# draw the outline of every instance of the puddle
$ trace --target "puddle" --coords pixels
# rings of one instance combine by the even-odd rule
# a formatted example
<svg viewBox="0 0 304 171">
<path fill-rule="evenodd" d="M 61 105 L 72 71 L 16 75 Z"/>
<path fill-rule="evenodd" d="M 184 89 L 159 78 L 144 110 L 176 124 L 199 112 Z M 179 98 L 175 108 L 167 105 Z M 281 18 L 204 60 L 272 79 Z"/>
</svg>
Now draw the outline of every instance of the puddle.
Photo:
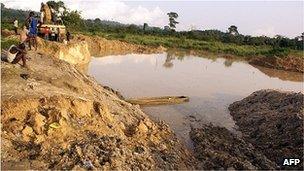
<svg viewBox="0 0 304 171">
<path fill-rule="evenodd" d="M 162 96 L 170 95 L 175 96 L 182 95 L 190 97 L 190 101 L 184 104 L 161 106 L 147 107 L 143 107 L 143 110 L 154 119 L 166 121 L 175 132 L 179 138 L 183 141 L 191 148 L 191 142 L 188 135 L 190 129 L 190 125 L 196 126 L 202 123 L 207 123 L 211 122 L 216 125 L 223 126 L 230 130 L 234 130 L 235 126 L 234 122 L 229 114 L 228 106 L 235 101 L 240 100 L 255 91 L 262 89 L 274 89 L 294 91 L 298 92 L 303 91 L 303 75 L 299 73 L 281 71 L 260 67 L 257 68 L 244 61 L 235 61 L 221 58 L 211 59 L 193 56 L 175 56 L 171 54 L 164 53 L 147 55 L 141 54 L 133 54 L 117 56 L 110 56 L 98 58 L 93 58 L 88 69 L 89 74 L 95 77 L 95 79 L 101 83 L 121 92 L 127 98 Z"/>
</svg>

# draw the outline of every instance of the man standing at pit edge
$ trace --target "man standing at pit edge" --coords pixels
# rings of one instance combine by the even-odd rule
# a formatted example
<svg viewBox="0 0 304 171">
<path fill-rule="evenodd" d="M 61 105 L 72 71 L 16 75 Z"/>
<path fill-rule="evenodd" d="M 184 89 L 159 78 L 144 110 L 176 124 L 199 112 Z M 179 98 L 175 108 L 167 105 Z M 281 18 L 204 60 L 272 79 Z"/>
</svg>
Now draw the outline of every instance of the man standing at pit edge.
<svg viewBox="0 0 304 171">
<path fill-rule="evenodd" d="M 15 18 L 13 23 L 15 35 L 16 34 L 17 36 L 18 32 L 18 22 L 17 18 Z"/>
<path fill-rule="evenodd" d="M 37 38 L 38 28 L 37 30 L 38 21 L 36 17 L 35 19 L 34 12 L 30 12 L 29 16 L 26 20 L 29 24 L 29 48 L 31 51 L 31 46 L 32 44 L 35 48 L 36 51 L 37 49 Z"/>
</svg>

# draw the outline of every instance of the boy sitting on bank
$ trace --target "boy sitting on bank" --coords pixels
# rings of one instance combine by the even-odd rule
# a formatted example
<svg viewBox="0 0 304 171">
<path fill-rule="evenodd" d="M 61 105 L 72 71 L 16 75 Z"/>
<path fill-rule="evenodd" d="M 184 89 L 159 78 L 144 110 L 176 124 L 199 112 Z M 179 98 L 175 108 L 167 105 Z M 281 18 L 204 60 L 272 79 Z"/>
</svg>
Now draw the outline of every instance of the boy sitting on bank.
<svg viewBox="0 0 304 171">
<path fill-rule="evenodd" d="M 9 62 L 13 64 L 17 64 L 21 59 L 22 61 L 22 65 L 20 66 L 25 67 L 27 67 L 26 62 L 27 57 L 26 56 L 26 52 L 27 54 L 26 50 L 25 45 L 24 43 L 21 43 L 16 46 L 17 45 L 12 45 L 9 49 L 7 53 L 7 55 L 6 59 L 1 59 L 7 62 Z"/>
</svg>

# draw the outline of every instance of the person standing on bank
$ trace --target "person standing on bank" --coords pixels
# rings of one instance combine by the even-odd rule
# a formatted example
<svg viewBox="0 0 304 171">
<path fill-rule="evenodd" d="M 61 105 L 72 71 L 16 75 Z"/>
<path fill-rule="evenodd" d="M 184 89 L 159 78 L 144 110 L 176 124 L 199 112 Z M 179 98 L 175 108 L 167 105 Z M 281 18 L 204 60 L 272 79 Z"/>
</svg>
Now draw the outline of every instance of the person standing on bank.
<svg viewBox="0 0 304 171">
<path fill-rule="evenodd" d="M 36 51 L 37 49 L 37 38 L 38 28 L 37 30 L 38 20 L 35 18 L 34 13 L 35 12 L 30 12 L 29 16 L 26 21 L 27 22 L 29 23 L 29 48 L 31 51 L 31 46 L 32 44 L 35 48 Z"/>
<path fill-rule="evenodd" d="M 13 23 L 15 35 L 16 34 L 17 36 L 18 32 L 18 22 L 17 18 L 15 18 Z"/>
</svg>

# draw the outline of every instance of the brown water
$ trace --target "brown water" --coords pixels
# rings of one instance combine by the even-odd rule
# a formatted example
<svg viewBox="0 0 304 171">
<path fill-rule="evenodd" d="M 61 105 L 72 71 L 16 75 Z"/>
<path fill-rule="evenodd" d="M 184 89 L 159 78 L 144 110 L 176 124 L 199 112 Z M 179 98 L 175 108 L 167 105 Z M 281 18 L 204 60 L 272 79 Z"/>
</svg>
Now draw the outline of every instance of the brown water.
<svg viewBox="0 0 304 171">
<path fill-rule="evenodd" d="M 153 118 L 157 120 L 164 120 L 187 145 L 191 144 L 188 135 L 190 128 L 190 124 L 196 126 L 200 123 L 212 123 L 216 125 L 223 126 L 231 130 L 235 128 L 234 122 L 231 117 L 227 108 L 230 104 L 247 96 L 253 92 L 262 89 L 274 89 L 294 91 L 298 92 L 303 90 L 303 75 L 299 73 L 295 73 L 270 69 L 261 67 L 256 68 L 243 61 L 238 61 L 228 60 L 221 58 L 213 59 L 191 56 L 177 57 L 165 53 L 161 54 L 141 55 L 134 54 L 118 56 L 112 56 L 97 58 L 93 58 L 89 67 L 89 74 L 95 77 L 101 83 L 121 92 L 127 98 L 161 96 L 174 95 L 172 96 L 182 95 L 190 97 L 190 102 L 182 104 L 150 107 L 144 107 L 143 110 Z"/>
</svg>

